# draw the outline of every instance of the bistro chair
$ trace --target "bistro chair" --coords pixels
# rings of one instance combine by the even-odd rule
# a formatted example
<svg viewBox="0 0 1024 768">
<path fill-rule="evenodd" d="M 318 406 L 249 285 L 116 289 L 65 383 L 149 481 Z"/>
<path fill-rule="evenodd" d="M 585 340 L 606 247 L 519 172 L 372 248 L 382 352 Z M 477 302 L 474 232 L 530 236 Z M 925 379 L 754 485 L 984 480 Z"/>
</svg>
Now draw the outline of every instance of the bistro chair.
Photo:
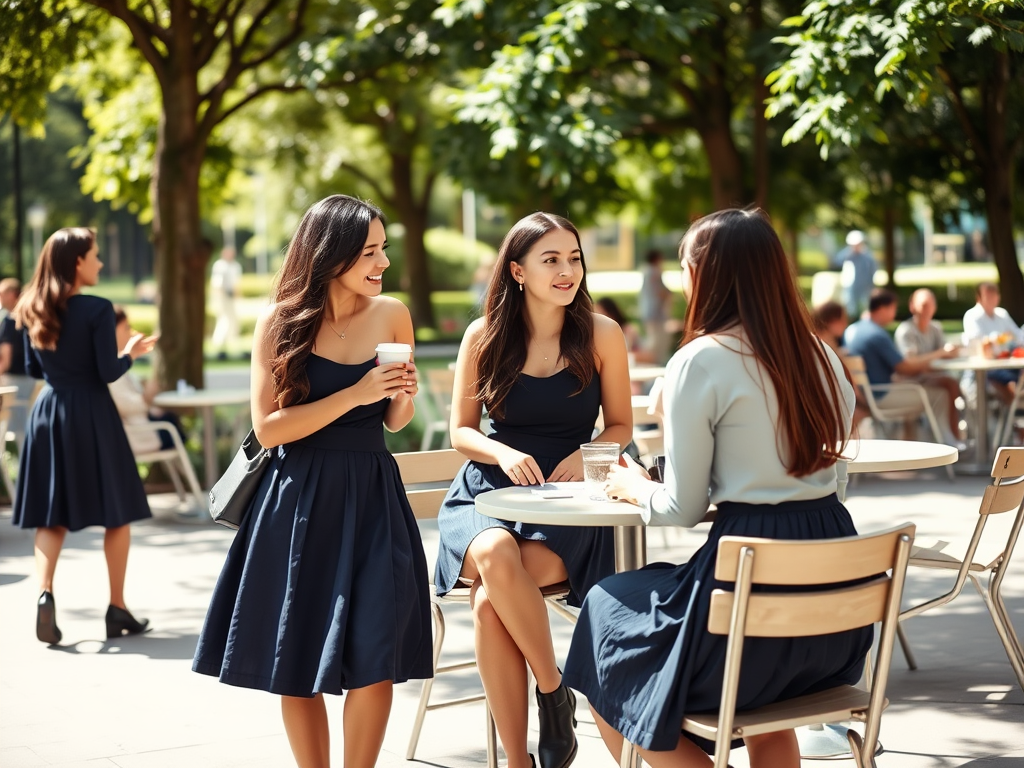
<svg viewBox="0 0 1024 768">
<path fill-rule="evenodd" d="M 956 575 L 953 585 L 946 593 L 903 611 L 900 615 L 900 622 L 950 602 L 960 595 L 968 578 L 978 592 L 987 608 L 1020 686 L 1024 691 L 1024 649 L 1014 629 L 1001 595 L 1001 586 L 1024 521 L 1024 447 L 1003 447 L 998 449 L 991 472 L 993 482 L 985 489 L 978 512 L 978 518 L 965 553 L 962 559 L 943 552 L 946 542 L 940 542 L 930 548 L 914 547 L 909 560 L 910 566 L 954 571 Z M 986 563 L 975 562 L 975 556 L 990 515 L 1016 513 L 1008 536 L 993 559 Z M 902 629 L 899 638 L 909 668 L 917 670 L 917 663 Z M 987 588 L 980 580 L 987 572 L 989 576 Z"/>
<path fill-rule="evenodd" d="M 863 738 L 854 730 L 847 732 L 856 768 L 873 768 L 882 711 L 887 705 L 885 693 L 906 570 L 916 527 L 908 523 L 879 533 L 826 540 L 795 541 L 726 536 L 719 541 L 715 579 L 735 584 L 735 591 L 718 589 L 712 593 L 708 626 L 709 633 L 728 636 L 722 688 L 722 705 L 719 712 L 684 716 L 682 729 L 715 742 L 714 768 L 727 768 L 731 740 L 815 724 L 853 720 L 866 724 Z M 800 637 L 827 634 L 877 624 L 881 625 L 870 691 L 845 685 L 738 713 L 736 709 L 744 637 Z M 753 584 L 816 587 L 815 591 L 792 593 L 752 593 Z M 624 741 L 620 763 L 621 768 L 640 765 L 634 746 Z M 838 588 L 829 585 L 865 579 L 865 583 Z"/>
<path fill-rule="evenodd" d="M 133 435 L 144 436 L 162 432 L 169 434 L 173 445 L 169 448 L 145 452 L 133 452 L 135 460 L 140 463 L 160 463 L 165 466 L 181 503 L 189 503 L 185 488 L 186 484 L 195 502 L 197 511 L 207 509 L 206 495 L 201 488 L 196 476 L 189 457 L 175 425 L 167 420 L 154 422 L 123 425 L 130 439 Z"/>
<path fill-rule="evenodd" d="M 904 425 L 917 420 L 923 415 L 928 423 L 934 443 L 942 443 L 941 432 L 925 389 L 921 384 L 908 381 L 901 381 L 888 384 L 871 384 L 867 376 L 863 358 L 856 356 L 851 356 L 844 359 L 855 385 L 861 390 L 873 421 L 881 426 L 887 423 L 899 423 Z M 874 390 L 882 390 L 887 393 L 897 391 L 911 392 L 917 396 L 919 400 L 895 406 L 884 407 L 875 399 Z M 946 471 L 950 479 L 955 479 L 952 466 L 946 465 Z"/>
<path fill-rule="evenodd" d="M 431 611 L 434 627 L 433 660 L 434 678 L 423 680 L 420 698 L 406 755 L 407 760 L 414 759 L 425 716 L 428 711 L 480 701 L 485 703 L 487 743 L 487 768 L 497 768 L 497 737 L 492 715 L 483 693 L 451 700 L 431 703 L 432 686 L 438 675 L 477 667 L 475 659 L 441 666 L 439 662 L 445 635 L 444 605 L 456 603 L 470 604 L 470 587 L 456 587 L 444 596 L 437 596 L 431 572 Z M 418 520 L 436 519 L 450 485 L 467 459 L 454 449 L 393 454 L 399 467 L 413 513 Z M 575 622 L 575 614 L 561 602 L 569 593 L 568 583 L 564 582 L 541 589 L 550 609 Z"/>
</svg>

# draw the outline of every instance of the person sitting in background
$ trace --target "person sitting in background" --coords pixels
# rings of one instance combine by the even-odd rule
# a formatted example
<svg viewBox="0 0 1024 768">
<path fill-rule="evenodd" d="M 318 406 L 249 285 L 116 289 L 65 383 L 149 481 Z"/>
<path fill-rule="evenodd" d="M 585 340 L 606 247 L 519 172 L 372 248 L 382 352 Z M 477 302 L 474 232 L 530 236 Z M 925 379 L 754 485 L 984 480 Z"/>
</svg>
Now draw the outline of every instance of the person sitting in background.
<svg viewBox="0 0 1024 768">
<path fill-rule="evenodd" d="M 902 322 L 895 331 L 895 343 L 901 354 L 911 358 L 933 353 L 950 348 L 946 341 L 941 325 L 933 319 L 937 309 L 937 301 L 933 292 L 925 288 L 915 290 L 910 299 L 909 306 L 912 317 Z M 946 392 L 948 403 L 949 426 L 952 435 L 957 438 L 960 434 L 959 423 L 960 419 L 955 403 L 961 392 L 958 380 L 948 375 L 936 372 L 930 372 L 911 378 L 927 387 L 940 388 Z"/>
<path fill-rule="evenodd" d="M 847 312 L 843 305 L 835 301 L 827 301 L 815 308 L 811 313 L 811 318 L 814 331 L 817 337 L 834 351 L 844 363 L 848 354 L 843 344 L 843 335 L 849 324 Z M 855 407 L 852 419 L 853 436 L 858 438 L 858 426 L 862 420 L 870 415 L 870 410 L 862 394 L 857 389 Z"/>
<path fill-rule="evenodd" d="M 844 336 L 848 353 L 862 358 L 869 381 L 874 386 L 891 384 L 895 373 L 904 376 L 915 376 L 926 372 L 934 360 L 951 358 L 957 354 L 955 349 L 942 348 L 931 353 L 905 357 L 899 350 L 886 330 L 887 326 L 895 321 L 898 301 L 894 293 L 885 289 L 876 289 L 869 300 L 867 317 L 852 324 L 846 330 Z M 924 387 L 941 429 L 945 423 L 943 440 L 951 445 L 958 442 L 957 433 L 950 430 L 949 400 L 945 390 L 926 383 Z M 883 408 L 895 408 L 911 406 L 921 402 L 918 393 L 909 388 L 875 389 L 874 394 L 879 406 Z"/>
<path fill-rule="evenodd" d="M 177 414 L 154 407 L 151 402 L 157 391 L 156 381 L 152 377 L 144 386 L 130 370 L 108 385 L 112 398 L 125 427 L 136 425 L 146 425 L 152 422 L 172 422 L 184 441 L 184 432 Z M 126 431 L 133 454 L 143 454 L 173 448 L 173 438 L 165 430 L 149 431 Z M 118 348 L 122 349 L 134 333 L 130 325 L 124 307 L 114 304 L 115 328 Z"/>
<path fill-rule="evenodd" d="M 1024 334 L 1005 309 L 999 306 L 1001 299 L 1000 290 L 996 284 L 989 282 L 981 282 L 976 289 L 976 305 L 965 313 L 963 321 L 963 340 L 966 346 L 973 342 L 981 342 L 986 357 L 998 357 L 1015 347 L 1024 346 Z M 992 384 L 1000 399 L 1007 404 L 1013 401 L 1019 371 L 1004 369 L 987 371 L 987 379 Z"/>
<path fill-rule="evenodd" d="M 15 394 L 15 403 L 9 404 L 11 409 L 8 427 L 15 436 L 15 441 L 20 455 L 24 439 L 29 406 L 36 384 L 36 380 L 27 374 L 23 333 L 17 327 L 15 318 L 10 314 L 20 298 L 20 282 L 14 278 L 6 278 L 0 282 L 0 302 L 4 315 L 0 327 L 0 373 L 4 384 L 15 386 L 19 389 Z"/>
</svg>

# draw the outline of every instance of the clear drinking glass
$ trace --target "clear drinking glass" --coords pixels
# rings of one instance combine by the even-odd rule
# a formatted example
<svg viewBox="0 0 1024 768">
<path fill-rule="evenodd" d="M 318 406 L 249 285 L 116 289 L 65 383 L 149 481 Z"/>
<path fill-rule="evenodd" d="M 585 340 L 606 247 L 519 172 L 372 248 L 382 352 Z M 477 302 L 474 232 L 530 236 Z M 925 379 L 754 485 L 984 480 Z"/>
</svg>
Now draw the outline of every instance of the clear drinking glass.
<svg viewBox="0 0 1024 768">
<path fill-rule="evenodd" d="M 583 461 L 585 489 L 589 498 L 596 500 L 607 500 L 603 489 L 611 465 L 618 462 L 620 451 L 619 443 L 609 442 L 589 442 L 581 445 L 581 449 Z"/>
</svg>

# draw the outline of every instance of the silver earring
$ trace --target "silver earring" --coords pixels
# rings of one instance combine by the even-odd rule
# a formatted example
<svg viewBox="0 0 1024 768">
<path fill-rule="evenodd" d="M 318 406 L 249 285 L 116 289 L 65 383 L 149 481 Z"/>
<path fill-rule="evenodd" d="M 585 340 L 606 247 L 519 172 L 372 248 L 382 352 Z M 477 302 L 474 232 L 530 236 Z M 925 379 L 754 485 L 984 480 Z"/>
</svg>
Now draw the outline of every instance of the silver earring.
<svg viewBox="0 0 1024 768">
<path fill-rule="evenodd" d="M 523 289 L 524 291 L 523 282 L 519 282 L 519 289 L 522 293 Z"/>
</svg>

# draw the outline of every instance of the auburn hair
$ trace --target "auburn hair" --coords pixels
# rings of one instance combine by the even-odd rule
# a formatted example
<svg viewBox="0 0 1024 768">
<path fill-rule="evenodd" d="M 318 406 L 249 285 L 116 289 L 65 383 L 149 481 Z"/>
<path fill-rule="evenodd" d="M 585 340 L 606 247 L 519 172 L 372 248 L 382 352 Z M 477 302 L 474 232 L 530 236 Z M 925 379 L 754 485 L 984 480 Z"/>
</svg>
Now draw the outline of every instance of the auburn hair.
<svg viewBox="0 0 1024 768">
<path fill-rule="evenodd" d="M 312 205 L 304 215 L 291 241 L 278 277 L 272 300 L 275 306 L 269 327 L 270 361 L 275 399 L 281 407 L 300 402 L 309 395 L 309 383 L 305 364 L 313 348 L 326 306 L 331 282 L 354 265 L 362 252 L 368 236 L 370 223 L 377 218 L 384 222 L 383 213 L 373 204 L 345 195 L 332 195 Z"/>
<path fill-rule="evenodd" d="M 19 328 L 27 328 L 32 347 L 42 350 L 56 350 L 61 328 L 62 318 L 69 298 L 75 289 L 78 261 L 86 256 L 95 244 L 96 236 L 91 229 L 82 227 L 60 228 L 48 238 L 41 251 L 32 279 L 21 295 L 13 313 Z"/>
<path fill-rule="evenodd" d="M 484 329 L 474 348 L 477 364 L 476 399 L 485 404 L 490 414 L 499 419 L 504 415 L 504 402 L 519 376 L 526 361 L 529 334 L 524 313 L 525 294 L 512 275 L 510 264 L 522 262 L 532 247 L 545 235 L 558 229 L 573 233 L 579 248 L 584 273 L 572 302 L 566 307 L 560 338 L 560 355 L 580 385 L 574 394 L 582 392 L 590 383 L 595 370 L 593 338 L 593 304 L 586 285 L 586 267 L 578 231 L 571 222 L 560 216 L 538 211 L 518 221 L 504 238 L 500 246 L 484 303 Z"/>
<path fill-rule="evenodd" d="M 777 448 L 790 476 L 802 477 L 834 465 L 848 437 L 845 428 L 845 402 L 824 347 L 814 335 L 810 315 L 796 287 L 795 275 L 778 237 L 763 210 L 724 210 L 701 218 L 687 232 L 680 246 L 681 261 L 692 269 L 692 290 L 686 311 L 683 345 L 708 334 L 721 333 L 740 324 L 759 366 L 770 378 L 777 396 L 779 425 Z"/>
</svg>

